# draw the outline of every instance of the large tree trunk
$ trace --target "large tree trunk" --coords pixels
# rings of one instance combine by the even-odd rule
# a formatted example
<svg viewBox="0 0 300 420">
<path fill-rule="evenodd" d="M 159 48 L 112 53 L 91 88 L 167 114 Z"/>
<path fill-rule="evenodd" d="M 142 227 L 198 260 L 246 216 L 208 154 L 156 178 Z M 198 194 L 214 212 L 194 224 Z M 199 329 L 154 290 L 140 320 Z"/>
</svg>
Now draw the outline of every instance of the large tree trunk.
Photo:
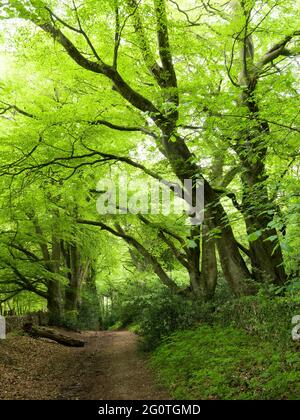
<svg viewBox="0 0 300 420">
<path fill-rule="evenodd" d="M 217 276 L 218 272 L 217 268 L 216 247 L 216 243 L 214 238 L 209 238 L 209 228 L 207 224 L 203 223 L 202 228 L 202 244 L 201 267 L 201 282 L 202 294 L 206 301 L 212 300 L 214 296 L 217 283 Z"/>
<path fill-rule="evenodd" d="M 49 315 L 49 325 L 60 325 L 63 318 L 63 302 L 60 283 L 56 280 L 49 280 L 47 286 L 47 307 Z"/>
<path fill-rule="evenodd" d="M 70 244 L 66 251 L 66 260 L 67 266 L 69 270 L 68 277 L 68 284 L 65 291 L 65 307 L 66 311 L 75 311 L 79 309 L 80 303 L 80 295 L 83 278 L 82 268 L 82 264 L 79 251 L 76 245 Z"/>
<path fill-rule="evenodd" d="M 250 241 L 249 244 L 253 276 L 260 282 L 270 282 L 274 284 L 281 285 L 286 281 L 286 276 L 283 263 L 283 257 L 276 229 L 270 227 L 269 224 L 272 222 L 275 211 L 275 207 L 269 200 L 267 191 L 265 186 L 260 183 L 257 179 L 253 179 L 253 174 L 246 173 L 242 176 L 244 188 L 242 207 L 248 235 L 258 232 L 257 239 Z M 254 202 L 258 204 L 255 208 L 253 205 Z M 272 241 L 268 238 L 272 237 Z"/>
<path fill-rule="evenodd" d="M 32 219 L 36 234 L 44 239 L 40 241 L 39 245 L 43 256 L 45 267 L 49 273 L 58 274 L 60 269 L 60 245 L 53 231 L 52 236 L 52 254 L 50 254 L 50 251 L 44 237 L 43 231 L 35 214 L 33 214 Z M 47 281 L 47 290 L 46 295 L 47 303 L 47 307 L 49 315 L 49 325 L 59 325 L 63 318 L 63 300 L 60 281 L 52 278 Z"/>
<path fill-rule="evenodd" d="M 200 244 L 200 226 L 193 226 L 191 229 L 191 235 L 189 239 L 193 241 L 195 247 L 189 249 L 188 257 L 189 261 L 189 270 L 190 287 L 194 295 L 197 296 L 201 293 L 201 284 L 200 261 L 200 255 L 201 251 Z"/>
<path fill-rule="evenodd" d="M 257 66 L 254 62 L 254 47 L 252 36 L 247 33 L 247 23 L 244 28 L 244 38 L 241 53 L 241 71 L 239 77 L 239 83 L 242 90 L 239 100 L 240 105 L 248 109 L 249 117 L 249 125 L 240 134 L 235 149 L 243 166 L 241 178 L 243 186 L 243 193 L 242 212 L 244 216 L 248 235 L 258 232 L 258 238 L 249 243 L 253 276 L 260 282 L 268 281 L 281 286 L 286 280 L 286 274 L 284 268 L 284 263 L 279 241 L 278 235 L 275 229 L 269 227 L 269 223 L 273 220 L 275 212 L 275 206 L 270 202 L 265 182 L 267 178 L 265 164 L 268 149 L 265 138 L 270 134 L 270 128 L 268 123 L 259 119 L 260 112 L 259 105 L 255 96 L 255 92 L 258 81 Z M 245 18 L 250 18 L 251 11 L 247 11 L 244 7 Z M 272 236 L 272 243 L 268 238 Z"/>
<path fill-rule="evenodd" d="M 211 226 L 220 230 L 220 234 L 216 241 L 222 269 L 226 281 L 235 295 L 249 294 L 254 292 L 253 288 L 249 285 L 249 280 L 251 279 L 251 275 L 245 262 L 241 255 L 230 224 L 226 213 L 217 194 L 205 180 L 205 199 L 210 211 L 208 215 Z"/>
<path fill-rule="evenodd" d="M 47 301 L 47 305 L 49 313 L 49 325 L 60 325 L 63 319 L 64 312 L 63 309 L 63 299 L 61 287 L 61 284 L 59 280 L 52 279 L 48 280 L 47 287 L 47 294 L 48 296 Z M 52 251 L 50 267 L 52 273 L 58 274 L 60 270 L 60 259 L 61 255 L 60 248 L 60 242 L 56 236 L 53 232 L 52 239 Z"/>
<path fill-rule="evenodd" d="M 207 181 L 204 180 L 204 190 L 205 208 L 210 210 L 206 211 L 205 218 L 209 216 L 209 222 L 212 227 L 220 229 L 220 237 L 217 241 L 217 244 L 224 276 L 231 290 L 237 295 L 253 293 L 253 288 L 249 284 L 249 280 L 251 275 L 241 255 L 226 213 L 221 203 L 218 195 Z M 165 152 L 177 177 L 183 182 L 186 179 L 191 179 L 195 182 L 199 179 L 203 179 L 198 166 L 193 163 L 193 156 L 182 139 L 171 139 L 175 127 L 168 127 L 163 137 L 162 142 Z M 191 239 L 195 242 L 196 246 L 192 255 L 194 257 L 195 252 L 200 253 L 200 245 L 198 233 L 194 234 L 194 229 L 191 229 Z M 197 273 L 199 261 L 196 261 L 191 257 L 189 263 L 192 268 L 191 271 L 193 278 L 190 280 L 194 281 Z"/>
<path fill-rule="evenodd" d="M 81 323 L 83 323 L 83 327 L 89 329 L 98 330 L 100 326 L 100 302 L 96 282 L 97 271 L 96 268 L 96 261 L 90 261 L 88 272 L 86 276 L 86 280 L 83 287 L 83 294 L 82 301 L 80 309 Z"/>
</svg>

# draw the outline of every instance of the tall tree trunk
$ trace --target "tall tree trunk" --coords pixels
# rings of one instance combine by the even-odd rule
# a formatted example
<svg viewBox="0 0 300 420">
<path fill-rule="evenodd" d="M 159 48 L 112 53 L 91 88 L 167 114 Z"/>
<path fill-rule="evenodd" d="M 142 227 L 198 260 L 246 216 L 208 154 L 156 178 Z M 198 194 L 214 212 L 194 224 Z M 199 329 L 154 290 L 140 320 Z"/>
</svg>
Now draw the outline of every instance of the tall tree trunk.
<svg viewBox="0 0 300 420">
<path fill-rule="evenodd" d="M 167 128 L 163 126 L 162 130 L 164 134 L 162 142 L 166 154 L 176 175 L 183 183 L 185 179 L 192 179 L 195 183 L 198 179 L 203 179 L 204 185 L 204 189 L 205 209 L 209 208 L 209 217 L 212 227 L 220 229 L 220 237 L 217 241 L 217 245 L 220 257 L 222 269 L 226 280 L 230 288 L 237 295 L 247 294 L 255 292 L 249 284 L 249 280 L 251 275 L 241 255 L 226 213 L 220 201 L 220 197 L 207 181 L 203 178 L 197 165 L 193 163 L 193 156 L 182 139 L 178 137 L 172 140 L 172 137 L 175 127 L 171 125 Z M 200 248 L 199 233 L 191 229 L 191 238 L 196 245 L 193 256 L 196 252 L 200 254 Z M 192 281 L 194 281 L 199 261 L 196 262 L 192 257 L 189 262 L 192 268 Z M 193 198 L 193 206 L 194 204 L 194 196 Z M 208 213 L 206 212 L 205 219 Z"/>
<path fill-rule="evenodd" d="M 259 282 L 271 282 L 278 285 L 282 285 L 286 280 L 286 276 L 283 263 L 283 257 L 280 245 L 277 230 L 268 226 L 273 220 L 275 212 L 275 205 L 269 201 L 267 189 L 260 180 L 253 179 L 253 171 L 251 174 L 247 173 L 243 174 L 242 178 L 244 187 L 242 206 L 242 211 L 244 215 L 248 236 L 258 231 L 257 238 L 249 242 L 251 260 L 253 275 Z M 254 207 L 253 203 L 258 203 Z M 272 237 L 272 241 L 268 238 Z"/>
<path fill-rule="evenodd" d="M 202 229 L 202 244 L 201 267 L 201 284 L 202 294 L 206 301 L 212 300 L 214 296 L 217 283 L 217 276 L 218 272 L 217 268 L 216 247 L 216 243 L 214 238 L 209 238 L 209 228 L 207 224 L 203 222 Z"/>
<path fill-rule="evenodd" d="M 260 112 L 259 105 L 255 96 L 255 92 L 258 81 L 258 71 L 259 67 L 254 61 L 254 46 L 252 36 L 248 34 L 248 26 L 251 16 L 251 10 L 246 10 L 246 5 L 242 5 L 245 18 L 243 45 L 241 51 L 241 71 L 239 77 L 239 83 L 242 90 L 239 100 L 240 105 L 248 109 L 249 117 L 249 126 L 239 134 L 235 149 L 243 166 L 241 178 L 243 186 L 243 194 L 242 211 L 245 221 L 248 235 L 258 232 L 257 238 L 249 243 L 253 275 L 259 282 L 268 281 L 280 285 L 286 281 L 283 258 L 277 233 L 274 228 L 270 228 L 269 224 L 273 219 L 276 208 L 269 198 L 265 182 L 267 178 L 265 164 L 267 153 L 266 137 L 270 134 L 269 124 L 259 118 Z M 272 243 L 268 238 L 272 236 Z"/>
<path fill-rule="evenodd" d="M 217 194 L 206 181 L 205 183 L 205 198 L 209 208 L 209 216 L 212 227 L 220 230 L 220 234 L 216 241 L 221 264 L 225 279 L 234 293 L 234 294 L 239 295 L 253 293 L 254 291 L 249 282 L 251 275 L 245 262 L 241 255 L 226 213 Z"/>
<path fill-rule="evenodd" d="M 193 241 L 194 247 L 189 249 L 188 257 L 189 263 L 189 271 L 190 287 L 194 295 L 197 296 L 201 293 L 201 284 L 200 261 L 201 248 L 200 243 L 200 226 L 193 226 L 191 229 L 191 236 L 188 238 Z"/>
<path fill-rule="evenodd" d="M 43 256 L 45 267 L 49 272 L 49 273 L 58 274 L 60 269 L 60 245 L 54 233 L 52 235 L 52 255 L 50 252 L 44 236 L 43 231 L 35 214 L 29 215 L 32 220 L 36 234 L 40 236 L 41 240 L 39 243 L 40 248 Z M 49 321 L 50 325 L 59 325 L 63 318 L 63 300 L 60 281 L 53 278 L 47 281 L 47 290 L 46 295 L 47 303 L 47 307 L 49 315 Z"/>
<path fill-rule="evenodd" d="M 63 319 L 63 313 L 64 315 L 63 307 L 63 303 L 62 290 L 60 281 L 55 279 L 48 280 L 47 289 L 47 293 L 48 297 L 47 302 L 47 306 L 49 314 L 49 325 L 59 325 Z M 61 257 L 60 242 L 56 236 L 54 232 L 52 235 L 52 249 L 51 262 L 50 264 L 52 273 L 58 274 L 60 270 L 60 261 Z"/>
<path fill-rule="evenodd" d="M 66 311 L 75 311 L 79 309 L 80 303 L 80 295 L 82 282 L 83 278 L 82 279 L 81 263 L 80 254 L 76 245 L 70 244 L 67 251 L 68 255 L 67 261 L 69 270 L 68 277 L 68 284 L 66 288 L 65 295 L 65 307 Z"/>
<path fill-rule="evenodd" d="M 60 325 L 61 322 L 63 318 L 63 304 L 62 306 L 63 301 L 62 296 L 60 283 L 56 280 L 50 280 L 49 282 L 48 280 L 47 291 L 47 307 L 49 315 L 49 324 L 52 325 Z"/>
</svg>

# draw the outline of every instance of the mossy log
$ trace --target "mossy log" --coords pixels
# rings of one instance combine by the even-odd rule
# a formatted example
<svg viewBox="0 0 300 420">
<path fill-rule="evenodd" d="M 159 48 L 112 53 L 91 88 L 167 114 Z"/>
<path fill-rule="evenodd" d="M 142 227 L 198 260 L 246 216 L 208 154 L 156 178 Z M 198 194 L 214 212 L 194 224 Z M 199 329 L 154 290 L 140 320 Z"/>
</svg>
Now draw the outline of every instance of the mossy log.
<svg viewBox="0 0 300 420">
<path fill-rule="evenodd" d="M 47 338 L 55 341 L 60 344 L 70 347 L 84 347 L 84 341 L 82 340 L 76 339 L 61 333 L 51 328 L 36 326 L 30 323 L 23 324 L 23 330 L 33 338 Z"/>
</svg>

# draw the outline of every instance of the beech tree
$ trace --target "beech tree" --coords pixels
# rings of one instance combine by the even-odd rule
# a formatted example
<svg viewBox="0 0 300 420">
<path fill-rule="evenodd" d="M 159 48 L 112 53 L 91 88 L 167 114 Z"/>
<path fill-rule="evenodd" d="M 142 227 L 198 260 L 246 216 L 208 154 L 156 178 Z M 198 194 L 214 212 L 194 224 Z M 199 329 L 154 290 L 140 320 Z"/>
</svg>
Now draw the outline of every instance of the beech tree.
<svg viewBox="0 0 300 420">
<path fill-rule="evenodd" d="M 29 55 L 33 79 L 38 78 L 37 87 L 31 79 L 29 92 L 22 98 L 23 86 L 11 87 L 11 81 L 2 89 L 1 112 L 14 140 L 17 157 L 2 156 L 1 173 L 4 177 L 31 177 L 42 174 L 65 186 L 71 178 L 83 173 L 88 174 L 90 187 L 83 196 L 80 211 L 72 216 L 79 225 L 94 226 L 122 240 L 141 255 L 163 284 L 180 293 L 182 289 L 171 277 L 166 266 L 165 252 L 159 252 L 136 235 L 141 230 L 153 235 L 155 242 L 172 256 L 177 265 L 186 271 L 190 282 L 185 292 L 209 299 L 213 297 L 217 279 L 218 261 L 225 280 L 235 295 L 254 293 L 260 283 L 269 282 L 279 286 L 285 284 L 290 273 L 287 269 L 282 250 L 287 227 L 284 194 L 284 179 L 288 176 L 295 177 L 299 156 L 299 114 L 296 109 L 299 85 L 297 81 L 300 31 L 296 17 L 298 7 L 294 2 L 242 0 L 233 2 L 203 1 L 196 5 L 192 1 L 138 0 L 100 1 L 88 0 L 81 2 L 31 1 L 10 1 L 1 6 L 4 21 L 19 18 L 20 31 L 25 31 L 30 40 L 24 44 L 15 36 L 14 49 L 21 43 L 25 52 L 20 62 L 24 62 Z M 90 208 L 96 197 L 94 167 L 102 177 L 111 170 L 126 168 L 132 176 L 153 177 L 173 189 L 175 184 L 182 190 L 186 179 L 192 179 L 194 205 L 197 180 L 203 180 L 205 200 L 205 222 L 201 225 L 189 225 L 170 217 L 154 216 L 100 217 Z M 62 250 L 68 265 L 70 256 L 78 251 L 72 246 Z M 74 281 L 72 274 L 78 268 L 70 267 L 70 294 Z"/>
<path fill-rule="evenodd" d="M 0 303 L 4 303 L 25 292 L 30 292 L 45 300 L 51 324 L 57 324 L 68 314 L 79 310 L 81 303 L 81 291 L 84 285 L 95 281 L 94 272 L 96 261 L 96 253 L 90 242 L 97 244 L 97 238 L 83 227 L 74 222 L 67 214 L 60 197 L 52 195 L 54 188 L 47 184 L 46 192 L 38 185 L 20 189 L 22 193 L 21 198 L 17 193 L 21 183 L 17 182 L 6 192 L 3 187 L 1 197 L 6 206 L 1 213 L 1 273 L 0 279 L 1 291 Z M 34 196 L 35 203 L 31 202 Z"/>
</svg>

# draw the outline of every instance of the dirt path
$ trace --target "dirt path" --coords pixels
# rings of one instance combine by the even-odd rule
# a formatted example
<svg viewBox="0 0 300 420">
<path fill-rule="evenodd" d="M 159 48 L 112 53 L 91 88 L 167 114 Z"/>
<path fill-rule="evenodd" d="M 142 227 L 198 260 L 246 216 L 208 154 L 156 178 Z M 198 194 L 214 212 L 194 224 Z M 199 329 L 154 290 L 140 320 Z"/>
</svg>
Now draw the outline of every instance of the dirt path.
<svg viewBox="0 0 300 420">
<path fill-rule="evenodd" d="M 137 336 L 127 331 L 120 331 L 116 332 L 85 332 L 81 334 L 71 334 L 85 340 L 86 344 L 83 349 L 66 348 L 48 340 L 40 339 L 36 340 L 26 337 L 10 337 L 2 347 L 2 352 L 6 349 L 10 359 L 8 364 L 0 361 L 0 383 L 1 389 L 6 391 L 4 396 L 0 391 L 0 399 L 39 399 L 114 400 L 156 400 L 169 399 L 168 394 L 158 386 L 152 373 L 147 366 L 146 358 L 137 350 Z M 30 363 L 27 361 L 30 353 Z"/>
</svg>

